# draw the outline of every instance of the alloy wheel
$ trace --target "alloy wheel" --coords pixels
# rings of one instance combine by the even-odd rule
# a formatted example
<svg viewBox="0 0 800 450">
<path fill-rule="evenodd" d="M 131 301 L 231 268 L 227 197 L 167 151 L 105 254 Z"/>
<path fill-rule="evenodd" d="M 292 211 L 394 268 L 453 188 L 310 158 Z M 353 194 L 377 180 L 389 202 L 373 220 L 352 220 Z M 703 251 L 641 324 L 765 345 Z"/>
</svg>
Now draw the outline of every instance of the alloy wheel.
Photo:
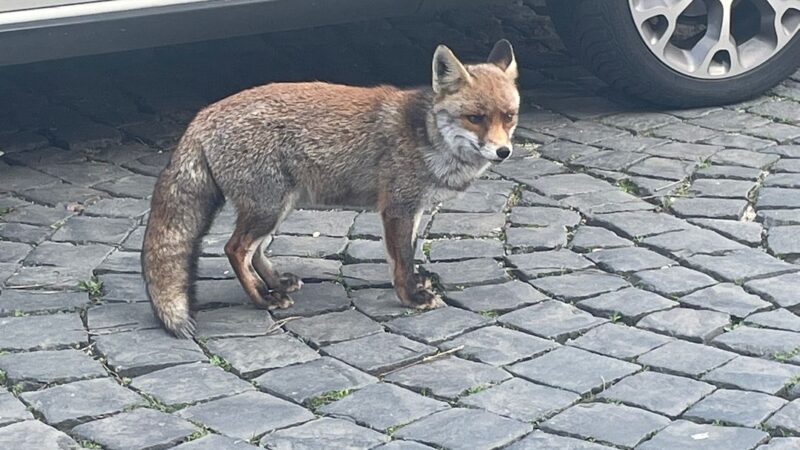
<svg viewBox="0 0 800 450">
<path fill-rule="evenodd" d="M 652 53 L 663 63 L 672 69 L 685 75 L 702 79 L 722 79 L 734 77 L 754 69 L 768 61 L 790 42 L 800 29 L 800 0 L 628 0 L 632 17 L 640 35 Z"/>
</svg>

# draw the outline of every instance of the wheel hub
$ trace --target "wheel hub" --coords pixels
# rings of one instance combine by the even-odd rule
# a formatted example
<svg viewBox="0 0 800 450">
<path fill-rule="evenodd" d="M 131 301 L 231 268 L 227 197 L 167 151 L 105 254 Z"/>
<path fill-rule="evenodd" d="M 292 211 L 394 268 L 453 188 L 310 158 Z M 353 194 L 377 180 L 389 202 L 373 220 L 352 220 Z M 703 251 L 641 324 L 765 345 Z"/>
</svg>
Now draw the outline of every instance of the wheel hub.
<svg viewBox="0 0 800 450">
<path fill-rule="evenodd" d="M 721 79 L 733 77 L 754 69 L 769 60 L 791 41 L 800 29 L 800 0 L 628 0 L 633 20 L 641 37 L 652 53 L 670 68 L 688 76 L 704 79 Z"/>
</svg>

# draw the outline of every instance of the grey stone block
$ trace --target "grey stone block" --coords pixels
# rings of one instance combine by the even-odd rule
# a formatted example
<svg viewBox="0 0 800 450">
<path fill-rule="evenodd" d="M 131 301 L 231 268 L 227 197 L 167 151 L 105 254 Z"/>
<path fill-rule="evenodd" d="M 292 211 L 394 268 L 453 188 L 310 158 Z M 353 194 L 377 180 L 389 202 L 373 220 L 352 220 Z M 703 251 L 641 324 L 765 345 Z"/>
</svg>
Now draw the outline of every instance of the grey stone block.
<svg viewBox="0 0 800 450">
<path fill-rule="evenodd" d="M 710 425 L 699 425 L 682 419 L 673 423 L 655 435 L 652 439 L 638 447 L 644 450 L 702 450 L 749 450 L 768 439 L 769 435 L 763 431 L 737 427 L 721 427 Z"/>
<path fill-rule="evenodd" d="M 722 255 L 697 255 L 687 258 L 687 263 L 694 267 L 726 280 L 741 283 L 746 280 L 795 271 L 796 267 L 771 256 L 762 251 L 754 249 L 744 249 L 746 250 L 735 251 Z"/>
<path fill-rule="evenodd" d="M 0 342 L 0 350 L 36 350 L 59 349 L 86 344 L 88 340 L 88 335 L 78 314 L 72 313 L 59 313 L 50 315 L 19 317 L 0 317 L 0 328 L 3 332 L 3 338 Z"/>
<path fill-rule="evenodd" d="M 451 291 L 447 293 L 447 300 L 460 308 L 464 308 L 474 312 L 493 311 L 507 311 L 539 302 L 548 299 L 545 295 L 536 290 L 529 284 L 514 280 L 506 283 L 491 285 L 471 287 L 461 291 Z"/>
<path fill-rule="evenodd" d="M 461 357 L 497 366 L 504 366 L 520 360 L 540 355 L 559 346 L 556 342 L 540 338 L 514 330 L 496 326 L 491 326 L 478 329 L 451 340 L 445 342 L 439 345 L 444 351 L 463 346 L 457 353 Z"/>
<path fill-rule="evenodd" d="M 501 241 L 492 239 L 455 239 L 451 240 L 437 240 L 430 243 L 430 257 L 431 261 L 453 261 L 474 258 L 501 258 L 504 254 L 503 244 Z"/>
<path fill-rule="evenodd" d="M 124 376 L 135 376 L 172 365 L 207 360 L 207 358 L 198 345 L 192 341 L 175 338 L 163 330 L 143 330 L 97 336 L 94 340 L 97 350 L 107 358 L 107 364 L 120 374 Z"/>
<path fill-rule="evenodd" d="M 618 236 L 614 233 L 604 228 L 588 226 L 581 226 L 576 231 L 570 243 L 572 249 L 579 252 L 588 252 L 597 249 L 604 249 L 628 247 L 633 246 L 632 242 Z"/>
<path fill-rule="evenodd" d="M 66 350 L 11 353 L 0 355 L 0 368 L 5 374 L 5 379 L 12 384 L 19 384 L 26 390 L 34 390 L 43 386 L 76 381 L 107 376 L 101 364 L 82 351 L 73 349 Z"/>
<path fill-rule="evenodd" d="M 425 271 L 433 273 L 437 276 L 438 282 L 446 289 L 460 288 L 464 287 L 497 283 L 510 280 L 509 276 L 506 272 L 495 260 L 486 258 L 453 262 L 439 262 L 425 265 Z"/>
<path fill-rule="evenodd" d="M 592 263 L 583 256 L 568 250 L 561 249 L 559 250 L 510 255 L 506 258 L 510 265 L 517 269 L 524 279 L 530 279 L 548 275 L 559 275 L 567 272 L 579 270 L 592 267 Z"/>
<path fill-rule="evenodd" d="M 800 243 L 797 242 L 800 238 L 800 226 L 796 225 L 778 226 L 770 228 L 767 238 L 767 244 L 770 250 L 776 255 L 784 257 L 794 257 L 800 254 Z"/>
<path fill-rule="evenodd" d="M 294 301 L 293 305 L 286 309 L 272 310 L 271 313 L 276 319 L 281 319 L 293 316 L 311 316 L 323 313 L 337 311 L 342 311 L 350 307 L 350 300 L 343 286 L 333 283 L 326 282 L 324 283 L 312 283 L 304 284 L 300 290 L 290 294 Z"/>
<path fill-rule="evenodd" d="M 666 417 L 640 409 L 627 406 L 601 403 L 578 404 L 544 422 L 541 426 L 544 431 L 560 433 L 611 444 L 625 448 L 633 448 L 650 435 L 668 425 L 670 421 Z"/>
<path fill-rule="evenodd" d="M 506 233 L 506 238 L 507 244 L 510 248 L 524 252 L 555 249 L 563 247 L 567 245 L 568 239 L 567 230 L 562 226 L 547 226 L 549 227 L 529 228 L 523 228 L 517 227 L 509 228 Z"/>
<path fill-rule="evenodd" d="M 697 218 L 699 219 L 688 219 L 691 223 L 716 232 L 728 238 L 747 245 L 752 246 L 760 245 L 762 237 L 761 237 L 763 229 L 760 224 L 753 222 L 744 222 L 733 220 L 711 219 Z"/>
<path fill-rule="evenodd" d="M 513 224 L 518 225 L 542 227 L 551 226 L 560 226 L 573 227 L 578 225 L 582 219 L 577 212 L 566 209 L 547 207 L 529 207 L 519 206 L 514 208 L 509 218 Z"/>
<path fill-rule="evenodd" d="M 626 323 L 632 324 L 649 313 L 666 310 L 679 305 L 678 303 L 651 292 L 635 288 L 626 288 L 620 290 L 599 295 L 599 296 L 580 301 L 576 306 L 598 316 L 610 317 L 615 314 Z"/>
<path fill-rule="evenodd" d="M 343 253 L 348 243 L 347 239 L 343 237 L 337 237 L 317 236 L 319 237 L 304 236 L 278 235 L 273 238 L 267 250 L 268 255 L 281 256 L 292 256 L 316 258 L 334 258 Z"/>
<path fill-rule="evenodd" d="M 505 223 L 505 215 L 501 213 L 440 213 L 435 216 L 429 231 L 431 237 L 463 236 L 476 237 L 489 237 L 499 234 Z"/>
<path fill-rule="evenodd" d="M 462 398 L 459 403 L 472 407 L 486 410 L 490 412 L 524 422 L 537 422 L 548 418 L 581 400 L 580 396 L 572 392 L 531 383 L 520 379 L 514 378 L 503 383 Z"/>
<path fill-rule="evenodd" d="M 277 334 L 267 336 L 215 339 L 208 342 L 206 346 L 210 352 L 221 357 L 231 365 L 236 372 L 246 377 L 251 377 L 259 375 L 267 370 L 293 364 L 309 361 L 320 357 L 316 352 L 299 340 L 292 337 L 287 334 Z"/>
<path fill-rule="evenodd" d="M 496 384 L 509 378 L 509 374 L 501 369 L 480 363 L 453 357 L 448 357 L 412 366 L 393 372 L 385 377 L 385 380 L 416 391 L 429 393 L 438 398 L 453 400 L 467 393 L 469 389 L 479 388 L 489 385 Z"/>
<path fill-rule="evenodd" d="M 766 423 L 767 426 L 771 428 L 781 430 L 796 435 L 800 432 L 800 399 L 797 399 L 786 405 L 771 417 Z"/>
<path fill-rule="evenodd" d="M 754 280 L 746 282 L 744 286 L 748 291 L 753 292 L 770 301 L 780 306 L 794 310 L 797 305 L 800 305 L 800 298 L 796 294 L 797 285 L 800 285 L 800 274 L 794 273 L 790 273 L 770 278 Z"/>
<path fill-rule="evenodd" d="M 673 296 L 684 295 L 703 288 L 716 284 L 716 280 L 703 273 L 680 266 L 665 267 L 666 268 L 643 271 L 635 273 L 632 277 L 632 282 L 638 287 L 658 293 L 667 296 Z"/>
<path fill-rule="evenodd" d="M 585 450 L 608 450 L 613 448 L 592 442 L 546 433 L 540 430 L 537 430 L 507 448 L 510 450 L 547 450 L 554 449 Z"/>
<path fill-rule="evenodd" d="M 700 198 L 676 198 L 670 205 L 671 210 L 679 217 L 696 217 L 716 219 L 726 219 L 739 220 L 743 215 L 748 204 L 747 200 L 743 199 Z"/>
<path fill-rule="evenodd" d="M 773 395 L 777 395 L 785 392 L 790 381 L 800 375 L 800 367 L 788 364 L 783 364 L 758 358 L 739 356 L 727 363 L 707 373 L 702 379 L 716 384 L 723 387 L 728 387 L 761 392 Z"/>
<path fill-rule="evenodd" d="M 152 396 L 165 405 L 179 405 L 190 404 L 214 399 L 247 391 L 253 390 L 253 386 L 230 373 L 206 363 L 190 363 L 170 367 L 133 378 L 131 385 L 134 389 Z"/>
<path fill-rule="evenodd" d="M 353 225 L 357 213 L 352 211 L 326 211 L 304 210 L 296 210 L 289 215 L 281 224 L 279 228 L 279 233 L 288 234 L 311 235 L 315 233 L 319 233 L 326 236 L 334 236 L 336 237 L 347 236 L 350 229 Z"/>
<path fill-rule="evenodd" d="M 253 380 L 262 391 L 266 391 L 294 401 L 298 403 L 302 403 L 327 392 L 358 389 L 377 382 L 377 378 L 371 376 L 349 366 L 333 358 L 323 357 L 311 361 L 269 371 Z"/>
<path fill-rule="evenodd" d="M 0 391 L 0 428 L 7 425 L 17 422 L 34 419 L 33 415 L 27 410 L 25 405 L 21 402 L 13 395 L 5 391 Z M 2 437 L 3 433 L 0 429 L 0 442 L 2 442 Z"/>
<path fill-rule="evenodd" d="M 588 270 L 579 272 L 557 276 L 551 276 L 532 280 L 531 284 L 538 289 L 552 296 L 569 300 L 576 300 L 614 291 L 630 286 L 623 278 L 617 276 L 594 270 Z"/>
<path fill-rule="evenodd" d="M 671 339 L 660 335 L 628 326 L 610 323 L 606 323 L 590 330 L 576 339 L 568 341 L 567 344 L 597 353 L 621 359 L 631 360 L 644 353 L 670 342 Z"/>
<path fill-rule="evenodd" d="M 414 313 L 418 310 L 406 307 L 401 303 L 394 289 L 360 289 L 351 292 L 353 303 L 356 309 L 376 320 L 382 321 L 397 317 Z"/>
<path fill-rule="evenodd" d="M 445 411 L 439 412 L 405 427 L 397 431 L 396 436 L 426 443 L 432 445 L 455 450 L 486 450 L 500 447 L 513 441 L 528 433 L 531 429 L 531 425 L 514 420 L 505 418 L 488 412 L 470 409 L 455 408 Z"/>
<path fill-rule="evenodd" d="M 607 320 L 595 317 L 573 306 L 557 301 L 546 301 L 541 303 L 511 312 L 499 317 L 499 322 L 545 338 L 552 339 L 562 342 L 567 339 L 606 322 Z"/>
<path fill-rule="evenodd" d="M 734 317 L 741 318 L 758 311 L 770 308 L 771 304 L 762 300 L 757 296 L 747 293 L 740 287 L 731 283 L 722 283 L 692 293 L 680 298 L 681 303 L 693 306 L 699 308 L 709 309 L 726 313 Z"/>
<path fill-rule="evenodd" d="M 260 448 L 250 444 L 245 440 L 233 438 L 214 434 L 209 434 L 207 436 L 181 444 L 172 448 L 175 450 L 254 450 Z"/>
<path fill-rule="evenodd" d="M 664 252 L 668 252 L 680 258 L 686 257 L 700 253 L 704 254 L 719 253 L 736 250 L 745 250 L 747 247 L 737 242 L 725 238 L 720 235 L 709 230 L 701 229 L 695 228 L 672 232 L 645 238 L 642 241 L 642 245 L 655 248 Z"/>
<path fill-rule="evenodd" d="M 638 247 L 627 247 L 629 248 L 608 249 L 598 250 L 587 254 L 587 258 L 591 260 L 601 268 L 610 272 L 623 273 L 635 272 L 643 270 L 660 268 L 677 264 L 676 262 L 670 259 L 649 250 Z"/>
<path fill-rule="evenodd" d="M 397 333 L 402 334 L 429 344 L 437 343 L 449 339 L 466 332 L 492 323 L 493 319 L 453 307 L 445 307 L 410 316 L 396 318 L 386 323 L 387 328 Z"/>
<path fill-rule="evenodd" d="M 35 420 L 27 420 L 25 421 L 16 423 L 0 428 L 0 448 L 20 448 L 42 450 L 53 450 L 76 449 L 80 448 L 78 443 L 69 436 L 62 432 Z"/>
<path fill-rule="evenodd" d="M 389 264 L 381 263 L 359 263 L 355 264 L 349 264 L 341 266 L 341 277 L 346 284 L 351 288 L 374 287 L 391 287 L 392 283 L 390 268 Z"/>
<path fill-rule="evenodd" d="M 636 326 L 653 331 L 698 342 L 707 342 L 723 332 L 725 327 L 730 323 L 730 315 L 713 311 L 682 308 L 674 308 L 669 310 L 652 313 L 639 321 Z"/>
<path fill-rule="evenodd" d="M 626 378 L 601 393 L 598 397 L 621 402 L 674 418 L 698 401 L 715 390 L 715 387 L 707 383 L 682 377 L 654 372 L 643 372 Z"/>
<path fill-rule="evenodd" d="M 562 347 L 531 360 L 520 362 L 508 368 L 512 373 L 535 382 L 572 391 L 582 395 L 598 391 L 612 384 L 618 380 L 639 370 L 639 365 L 602 356 L 571 347 Z"/>
<path fill-rule="evenodd" d="M 153 312 L 151 305 L 144 303 L 125 304 L 117 303 L 110 303 L 101 305 L 88 309 L 86 314 L 87 318 L 87 325 L 93 334 L 108 334 L 123 331 L 128 331 L 148 329 L 156 329 L 161 327 Z"/>
<path fill-rule="evenodd" d="M 745 319 L 745 324 L 753 324 L 762 327 L 780 329 L 789 331 L 800 332 L 800 316 L 794 314 L 783 308 L 779 308 L 771 311 L 761 312 L 750 315 Z"/>
<path fill-rule="evenodd" d="M 383 331 L 381 326 L 368 317 L 354 310 L 349 310 L 341 312 L 334 312 L 287 322 L 285 328 L 305 341 L 310 342 L 317 346 L 321 346 L 329 344 L 358 338 Z"/>
<path fill-rule="evenodd" d="M 31 313 L 65 311 L 72 311 L 88 305 L 90 301 L 87 294 L 82 292 L 42 292 L 38 291 L 5 289 L 0 295 L 0 316 L 7 315 L 12 315 L 16 312 Z"/>
<path fill-rule="evenodd" d="M 314 415 L 307 410 L 284 400 L 259 392 L 246 392 L 192 406 L 182 410 L 177 414 L 182 418 L 200 423 L 222 434 L 236 438 L 249 439 L 277 429 L 299 424 L 314 419 Z"/>
<path fill-rule="evenodd" d="M 52 241 L 63 242 L 84 243 L 93 242 L 111 244 L 119 244 L 127 237 L 129 233 L 136 225 L 136 221 L 131 219 L 123 218 L 91 217 L 87 216 L 73 216 L 66 221 L 66 223 L 55 232 L 52 237 Z"/>
<path fill-rule="evenodd" d="M 344 448 L 356 450 L 372 448 L 376 445 L 387 442 L 390 437 L 356 425 L 349 421 L 329 418 L 321 418 L 301 425 L 284 429 L 267 434 L 261 439 L 260 444 L 268 448 L 277 450 L 308 449 Z"/>
<path fill-rule="evenodd" d="M 423 396 L 391 384 L 380 383 L 368 386 L 339 400 L 324 406 L 320 410 L 321 412 L 338 417 L 344 417 L 377 430 L 385 430 L 389 428 L 404 425 L 449 407 L 446 403 Z"/>
<path fill-rule="evenodd" d="M 119 412 L 134 405 L 142 405 L 146 403 L 143 398 L 116 383 L 109 378 L 86 380 L 50 387 L 38 391 L 22 393 L 22 398 L 46 419 L 48 423 L 63 428 L 70 428 L 78 424 L 100 418 L 104 416 Z"/>
<path fill-rule="evenodd" d="M 269 312 L 263 309 L 259 309 L 249 305 L 245 305 L 209 310 L 199 311 L 196 315 L 197 330 L 195 335 L 205 338 L 234 337 L 265 335 L 274 324 Z"/>
<path fill-rule="evenodd" d="M 800 364 L 800 355 L 796 354 L 796 349 L 800 348 L 800 333 L 781 330 L 773 330 L 744 326 L 740 326 L 713 339 L 712 343 L 717 346 L 743 354 L 773 359 L 792 363 Z"/>
<path fill-rule="evenodd" d="M 735 358 L 736 354 L 718 349 L 713 347 L 679 340 L 674 340 L 645 354 L 638 357 L 637 362 L 644 365 L 669 373 L 694 377 L 698 377 L 707 372 L 718 367 Z"/>
<path fill-rule="evenodd" d="M 173 415 L 149 409 L 140 408 L 131 411 L 80 425 L 72 429 L 72 433 L 77 437 L 100 444 L 104 448 L 110 450 L 125 450 L 133 448 L 165 448 L 178 443 L 198 430 L 190 423 Z"/>
<path fill-rule="evenodd" d="M 684 413 L 684 417 L 693 420 L 707 422 L 716 422 L 754 428 L 758 426 L 776 411 L 786 404 L 786 400 L 761 393 L 737 390 L 719 389 L 693 406 Z"/>
<path fill-rule="evenodd" d="M 358 339 L 339 343 L 324 347 L 322 351 L 326 354 L 341 360 L 364 371 L 374 374 L 380 374 L 392 369 L 412 363 L 434 353 L 436 348 L 413 341 L 405 337 L 389 333 L 379 333 Z"/>
</svg>

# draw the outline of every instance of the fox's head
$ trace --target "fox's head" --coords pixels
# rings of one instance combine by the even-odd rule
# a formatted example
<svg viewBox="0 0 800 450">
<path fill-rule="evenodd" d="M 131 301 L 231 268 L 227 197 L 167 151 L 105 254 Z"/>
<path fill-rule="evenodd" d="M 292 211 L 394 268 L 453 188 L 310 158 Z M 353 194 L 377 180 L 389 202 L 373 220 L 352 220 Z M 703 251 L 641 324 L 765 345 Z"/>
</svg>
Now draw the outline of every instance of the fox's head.
<svg viewBox="0 0 800 450">
<path fill-rule="evenodd" d="M 486 63 L 464 66 L 446 46 L 441 45 L 436 49 L 433 59 L 433 89 L 435 96 L 433 109 L 438 128 L 448 145 L 465 156 L 474 157 L 476 152 L 485 159 L 497 162 L 507 159 L 512 153 L 512 135 L 516 126 L 520 99 L 516 84 L 517 66 L 511 44 L 504 39 L 497 42 L 490 53 Z"/>
</svg>

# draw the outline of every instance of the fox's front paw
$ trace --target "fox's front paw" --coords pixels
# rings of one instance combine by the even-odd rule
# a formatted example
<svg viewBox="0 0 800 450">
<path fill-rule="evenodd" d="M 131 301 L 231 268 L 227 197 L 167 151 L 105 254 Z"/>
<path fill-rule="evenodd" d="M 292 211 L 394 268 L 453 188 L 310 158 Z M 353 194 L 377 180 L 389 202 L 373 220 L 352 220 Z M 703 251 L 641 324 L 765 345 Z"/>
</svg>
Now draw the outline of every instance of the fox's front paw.
<svg viewBox="0 0 800 450">
<path fill-rule="evenodd" d="M 426 290 L 430 291 L 432 288 L 432 282 L 431 278 L 420 274 L 414 274 L 415 282 L 418 289 L 422 290 Z"/>
<path fill-rule="evenodd" d="M 284 309 L 288 308 L 293 305 L 293 301 L 286 293 L 280 292 L 272 292 L 268 298 L 267 308 L 270 310 L 280 309 Z"/>
<path fill-rule="evenodd" d="M 426 288 L 416 291 L 410 298 L 410 306 L 419 309 L 434 309 L 445 305 L 444 303 L 439 295 Z"/>
<path fill-rule="evenodd" d="M 303 283 L 301 279 L 297 276 L 293 274 L 289 273 L 283 273 L 280 277 L 281 289 L 285 292 L 293 292 L 298 290 L 302 287 Z"/>
</svg>

